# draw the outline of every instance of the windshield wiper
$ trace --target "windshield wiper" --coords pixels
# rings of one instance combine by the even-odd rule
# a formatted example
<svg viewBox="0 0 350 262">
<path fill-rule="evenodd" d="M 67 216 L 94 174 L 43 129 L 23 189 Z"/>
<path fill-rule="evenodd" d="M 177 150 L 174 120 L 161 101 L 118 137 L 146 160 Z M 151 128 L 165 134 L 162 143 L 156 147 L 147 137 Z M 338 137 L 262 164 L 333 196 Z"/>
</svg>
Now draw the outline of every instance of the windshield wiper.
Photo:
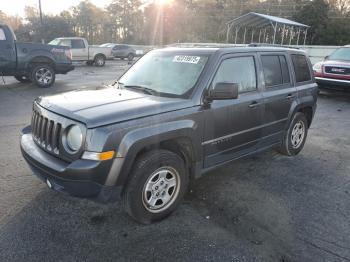
<svg viewBox="0 0 350 262">
<path fill-rule="evenodd" d="M 134 85 L 126 85 L 122 87 L 126 88 L 133 89 L 141 91 L 144 93 L 151 95 L 160 95 L 158 94 L 160 93 L 155 90 L 144 86 Z"/>
</svg>

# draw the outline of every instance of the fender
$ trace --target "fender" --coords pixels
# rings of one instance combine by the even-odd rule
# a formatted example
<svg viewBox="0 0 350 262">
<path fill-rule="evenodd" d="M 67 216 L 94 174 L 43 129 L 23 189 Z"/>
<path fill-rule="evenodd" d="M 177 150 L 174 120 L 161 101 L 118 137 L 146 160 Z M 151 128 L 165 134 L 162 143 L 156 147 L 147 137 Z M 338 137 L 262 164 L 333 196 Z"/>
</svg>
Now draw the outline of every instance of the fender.
<svg viewBox="0 0 350 262">
<path fill-rule="evenodd" d="M 41 50 L 39 51 L 35 51 L 31 52 L 25 57 L 25 61 L 24 68 L 27 69 L 28 69 L 30 64 L 33 60 L 33 59 L 43 57 L 41 58 L 49 59 L 52 63 L 54 65 L 56 60 L 51 52 L 47 50 Z"/>
<path fill-rule="evenodd" d="M 114 160 L 112 167 L 107 177 L 105 184 L 113 186 L 116 185 L 123 185 L 126 183 L 128 175 L 131 169 L 137 155 L 142 149 L 148 146 L 157 145 L 162 142 L 173 139 L 180 138 L 188 138 L 192 143 L 193 153 L 195 160 L 199 157 L 201 148 L 200 144 L 201 138 L 198 134 L 197 130 L 198 126 L 194 120 L 180 120 L 179 121 L 175 121 L 134 130 L 126 134 L 123 138 L 118 148 L 117 156 Z"/>
<path fill-rule="evenodd" d="M 288 115 L 288 119 L 286 123 L 285 130 L 287 130 L 289 126 L 289 124 L 294 114 L 300 110 L 301 109 L 307 107 L 311 107 L 312 109 L 312 114 L 313 112 L 312 119 L 314 115 L 316 110 L 316 102 L 314 101 L 317 101 L 317 85 L 314 90 L 306 96 L 300 96 L 299 94 L 297 99 L 293 101 L 290 111 Z"/>
</svg>

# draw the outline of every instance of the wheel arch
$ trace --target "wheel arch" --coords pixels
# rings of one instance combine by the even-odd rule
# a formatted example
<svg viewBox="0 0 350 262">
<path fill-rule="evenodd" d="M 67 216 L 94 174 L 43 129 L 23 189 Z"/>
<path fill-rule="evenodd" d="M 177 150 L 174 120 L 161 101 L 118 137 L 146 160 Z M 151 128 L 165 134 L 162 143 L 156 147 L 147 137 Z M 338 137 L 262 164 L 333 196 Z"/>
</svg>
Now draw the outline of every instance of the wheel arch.
<svg viewBox="0 0 350 262">
<path fill-rule="evenodd" d="M 287 124 L 285 128 L 288 129 L 289 125 L 290 122 L 295 114 L 295 113 L 300 112 L 306 115 L 306 116 L 308 123 L 308 127 L 310 127 L 315 113 L 316 108 L 316 104 L 314 100 L 310 101 L 305 101 L 301 103 L 296 103 L 298 102 L 293 103 L 291 109 L 289 113 L 288 118 Z"/>
<path fill-rule="evenodd" d="M 140 129 L 132 131 L 124 136 L 117 150 L 118 154 L 116 160 L 123 159 L 123 163 L 115 169 L 112 167 L 107 179 L 108 185 L 119 185 L 124 186 L 128 180 L 128 176 L 136 159 L 143 154 L 151 150 L 160 149 L 168 150 L 177 154 L 183 159 L 191 177 L 193 164 L 201 157 L 199 153 L 200 147 L 195 143 L 200 143 L 199 137 L 196 133 L 196 128 L 197 126 L 193 120 L 183 120 L 174 122 Z"/>
<path fill-rule="evenodd" d="M 54 59 L 48 56 L 42 55 L 38 56 L 35 56 L 30 59 L 29 60 L 26 66 L 26 68 L 32 68 L 34 65 L 39 64 L 49 64 L 55 71 L 55 64 Z"/>
</svg>

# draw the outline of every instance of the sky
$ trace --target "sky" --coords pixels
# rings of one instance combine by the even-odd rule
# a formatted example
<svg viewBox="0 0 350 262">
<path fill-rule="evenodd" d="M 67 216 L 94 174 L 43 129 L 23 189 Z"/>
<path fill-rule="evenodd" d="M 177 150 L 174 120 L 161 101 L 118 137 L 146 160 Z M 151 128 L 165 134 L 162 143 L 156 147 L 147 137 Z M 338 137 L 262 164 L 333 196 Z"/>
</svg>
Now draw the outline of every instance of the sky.
<svg viewBox="0 0 350 262">
<path fill-rule="evenodd" d="M 11 15 L 15 15 L 24 16 L 24 6 L 34 6 L 38 7 L 39 0 L 0 0 L 0 9 L 6 14 Z M 52 14 L 59 14 L 63 10 L 67 9 L 72 6 L 76 5 L 82 0 L 41 0 L 42 9 L 43 13 Z M 109 4 L 113 0 L 89 0 L 95 5 L 100 7 L 104 7 Z"/>
</svg>

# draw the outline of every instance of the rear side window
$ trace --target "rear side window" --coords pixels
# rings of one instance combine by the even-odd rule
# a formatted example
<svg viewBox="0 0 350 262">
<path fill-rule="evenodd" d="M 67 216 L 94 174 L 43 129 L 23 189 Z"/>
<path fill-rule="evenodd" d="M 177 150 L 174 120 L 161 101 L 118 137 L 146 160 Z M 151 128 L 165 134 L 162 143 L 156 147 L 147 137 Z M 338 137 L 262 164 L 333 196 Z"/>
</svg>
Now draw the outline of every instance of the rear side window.
<svg viewBox="0 0 350 262">
<path fill-rule="evenodd" d="M 216 84 L 222 82 L 235 83 L 239 83 L 239 92 L 242 93 L 257 90 L 256 75 L 255 60 L 251 55 L 246 57 L 240 57 L 230 58 L 223 61 L 220 66 L 215 76 L 212 85 L 213 89 Z"/>
<path fill-rule="evenodd" d="M 72 49 L 80 49 L 85 48 L 85 45 L 83 40 L 79 39 L 74 39 L 71 41 Z"/>
<path fill-rule="evenodd" d="M 265 81 L 265 86 L 268 87 L 272 87 L 288 83 L 290 83 L 290 78 L 289 74 L 288 65 L 285 56 L 281 55 L 264 55 L 261 57 L 262 61 L 263 69 Z"/>
<path fill-rule="evenodd" d="M 6 36 L 4 31 L 1 27 L 0 30 L 0 41 L 2 41 L 6 40 Z"/>
<path fill-rule="evenodd" d="M 302 82 L 310 81 L 311 79 L 311 75 L 310 70 L 306 57 L 303 55 L 291 55 L 295 73 L 297 83 Z"/>
</svg>

